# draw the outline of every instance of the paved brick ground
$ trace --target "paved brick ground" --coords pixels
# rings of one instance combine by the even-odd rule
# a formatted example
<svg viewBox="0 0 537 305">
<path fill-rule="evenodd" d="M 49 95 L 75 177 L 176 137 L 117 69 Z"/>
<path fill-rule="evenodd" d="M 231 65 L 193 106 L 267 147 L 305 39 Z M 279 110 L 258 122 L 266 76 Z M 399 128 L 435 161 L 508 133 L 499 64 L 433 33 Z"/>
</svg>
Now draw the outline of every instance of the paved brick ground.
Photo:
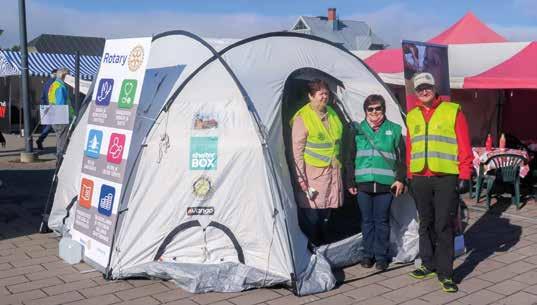
<svg viewBox="0 0 537 305">
<path fill-rule="evenodd" d="M 335 289 L 325 293 L 298 298 L 284 288 L 260 289 L 236 293 L 211 293 L 194 295 L 175 287 L 172 282 L 148 280 L 104 281 L 102 275 L 83 263 L 71 266 L 64 263 L 58 258 L 58 239 L 51 234 L 36 234 L 43 203 L 46 199 L 54 162 L 48 154 L 41 155 L 46 161 L 30 165 L 15 162 L 21 141 L 11 135 L 7 140 L 19 147 L 0 149 L 0 178 L 6 185 L 0 189 L 0 304 L 94 304 L 98 305 L 115 304 L 183 304 L 187 305 L 200 304 L 238 305 L 257 304 L 366 304 L 373 305 L 410 304 L 414 305 L 429 304 L 537 304 L 537 218 L 537 204 L 531 200 L 519 211 L 509 205 L 509 198 L 501 199 L 488 212 L 480 211 L 484 205 L 467 200 L 472 209 L 466 235 L 468 253 L 456 260 L 456 279 L 461 281 L 459 294 L 447 294 L 440 291 L 436 280 L 415 281 L 407 276 L 412 266 L 394 265 L 386 272 L 379 274 L 355 266 L 344 269 L 340 274 L 341 284 Z"/>
</svg>

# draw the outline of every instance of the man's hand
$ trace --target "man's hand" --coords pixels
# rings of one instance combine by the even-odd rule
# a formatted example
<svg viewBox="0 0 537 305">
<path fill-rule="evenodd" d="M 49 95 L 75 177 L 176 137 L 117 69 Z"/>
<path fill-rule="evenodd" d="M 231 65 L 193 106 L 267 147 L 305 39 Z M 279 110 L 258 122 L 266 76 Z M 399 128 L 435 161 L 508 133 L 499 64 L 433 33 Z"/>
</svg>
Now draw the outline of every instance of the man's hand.
<svg viewBox="0 0 537 305">
<path fill-rule="evenodd" d="M 395 197 L 397 197 L 403 193 L 404 189 L 404 185 L 403 183 L 399 181 L 395 181 L 390 187 Z"/>
<path fill-rule="evenodd" d="M 351 195 L 357 195 L 358 191 L 356 187 L 350 187 L 349 186 L 348 191 Z"/>
<path fill-rule="evenodd" d="M 459 179 L 458 182 L 457 187 L 457 191 L 461 194 L 467 193 L 470 189 L 470 181 L 465 179 Z"/>
<path fill-rule="evenodd" d="M 307 192 L 308 192 L 308 185 L 305 181 L 301 181 L 300 183 L 300 187 L 302 191 Z"/>
</svg>

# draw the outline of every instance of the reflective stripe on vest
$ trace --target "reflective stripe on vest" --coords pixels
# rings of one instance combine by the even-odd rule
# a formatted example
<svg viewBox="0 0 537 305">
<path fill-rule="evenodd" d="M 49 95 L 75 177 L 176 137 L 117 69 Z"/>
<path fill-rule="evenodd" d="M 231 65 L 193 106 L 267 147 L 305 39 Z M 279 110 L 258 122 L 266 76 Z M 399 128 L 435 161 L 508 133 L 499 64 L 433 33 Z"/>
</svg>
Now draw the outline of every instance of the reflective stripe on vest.
<svg viewBox="0 0 537 305">
<path fill-rule="evenodd" d="M 376 182 L 381 184 L 390 185 L 395 181 L 395 174 L 394 170 L 397 157 L 395 151 L 399 144 L 401 137 L 401 126 L 386 119 L 380 127 L 377 132 L 374 132 L 366 121 L 359 124 L 355 123 L 354 127 L 356 131 L 356 135 L 355 140 L 356 144 L 355 173 L 355 181 L 359 183 L 366 182 Z"/>
<path fill-rule="evenodd" d="M 370 168 L 365 168 L 361 169 L 356 169 L 355 172 L 355 176 L 372 175 L 380 175 L 392 177 L 395 177 L 395 174 L 393 170 L 386 169 Z"/>
<path fill-rule="evenodd" d="M 455 124 L 457 115 L 460 108 L 458 104 L 450 102 L 442 102 L 438 106 L 427 124 L 420 109 L 417 107 L 410 111 L 407 116 L 407 123 L 410 136 L 411 148 L 410 172 L 415 173 L 422 172 L 426 166 L 432 171 L 438 173 L 455 174 L 459 174 L 458 163 L 458 148 L 455 130 Z"/>
<path fill-rule="evenodd" d="M 293 123 L 296 117 L 300 116 L 303 121 L 308 133 L 307 141 L 305 146 L 304 155 L 304 162 L 311 166 L 320 167 L 326 167 L 333 163 L 331 162 L 338 157 L 340 150 L 340 143 L 343 131 L 343 126 L 336 112 L 329 106 L 327 106 L 327 116 L 329 128 L 327 129 L 316 112 L 311 107 L 309 103 L 308 103 L 297 112 L 293 117 L 291 121 Z"/>
</svg>

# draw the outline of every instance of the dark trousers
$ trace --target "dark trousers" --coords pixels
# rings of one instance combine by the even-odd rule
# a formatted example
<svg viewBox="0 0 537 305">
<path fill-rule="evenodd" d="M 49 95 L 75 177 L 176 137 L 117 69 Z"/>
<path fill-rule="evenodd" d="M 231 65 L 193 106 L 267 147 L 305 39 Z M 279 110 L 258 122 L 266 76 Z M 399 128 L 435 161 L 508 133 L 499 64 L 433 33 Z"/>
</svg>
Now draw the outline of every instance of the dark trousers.
<svg viewBox="0 0 537 305">
<path fill-rule="evenodd" d="M 52 130 L 52 126 L 50 125 L 44 125 L 43 129 L 42 130 L 40 135 L 37 140 L 39 142 L 43 142 L 48 135 Z"/>
<path fill-rule="evenodd" d="M 327 226 L 330 215 L 332 209 L 320 209 L 304 208 L 300 208 L 301 215 L 300 219 L 301 224 L 301 228 L 304 233 L 312 243 L 319 246 L 326 237 Z"/>
<path fill-rule="evenodd" d="M 454 242 L 453 222 L 455 218 L 458 204 L 458 195 L 457 188 L 458 177 L 454 175 L 428 177 L 422 176 L 414 176 L 411 181 L 411 193 L 416 203 L 419 216 L 419 254 L 422 260 L 423 265 L 431 270 L 436 270 L 439 279 L 451 278 L 453 274 Z"/>
<path fill-rule="evenodd" d="M 365 258 L 375 259 L 377 261 L 383 261 L 388 262 L 390 258 L 389 255 L 389 244 L 390 228 L 389 221 L 390 209 L 393 198 L 392 193 L 370 193 L 360 191 L 357 196 L 358 203 L 362 217 L 363 252 Z"/>
</svg>

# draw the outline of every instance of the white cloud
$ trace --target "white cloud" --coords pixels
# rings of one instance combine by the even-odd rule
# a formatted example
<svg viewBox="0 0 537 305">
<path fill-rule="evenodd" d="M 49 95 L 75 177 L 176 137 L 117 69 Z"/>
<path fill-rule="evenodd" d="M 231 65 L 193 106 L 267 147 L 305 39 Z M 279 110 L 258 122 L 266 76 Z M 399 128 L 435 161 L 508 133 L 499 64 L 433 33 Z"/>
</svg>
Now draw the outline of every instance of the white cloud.
<svg viewBox="0 0 537 305">
<path fill-rule="evenodd" d="M 241 38 L 265 32 L 285 30 L 289 28 L 295 20 L 295 16 L 280 16 L 276 17 L 259 15 L 251 13 L 229 14 L 186 14 L 163 11 L 152 11 L 136 13 L 130 12 L 126 13 L 108 12 L 89 12 L 73 9 L 46 6 L 34 1 L 27 1 L 28 41 L 43 33 L 104 37 L 108 38 L 127 37 L 151 35 L 166 31 L 179 29 L 190 31 L 203 37 L 228 38 Z M 5 14 L 2 18 L 4 32 L 0 37 L 0 46 L 9 47 L 19 43 L 18 14 Z M 10 1 L 3 6 L 3 11 L 18 12 L 17 1 Z"/>
</svg>

